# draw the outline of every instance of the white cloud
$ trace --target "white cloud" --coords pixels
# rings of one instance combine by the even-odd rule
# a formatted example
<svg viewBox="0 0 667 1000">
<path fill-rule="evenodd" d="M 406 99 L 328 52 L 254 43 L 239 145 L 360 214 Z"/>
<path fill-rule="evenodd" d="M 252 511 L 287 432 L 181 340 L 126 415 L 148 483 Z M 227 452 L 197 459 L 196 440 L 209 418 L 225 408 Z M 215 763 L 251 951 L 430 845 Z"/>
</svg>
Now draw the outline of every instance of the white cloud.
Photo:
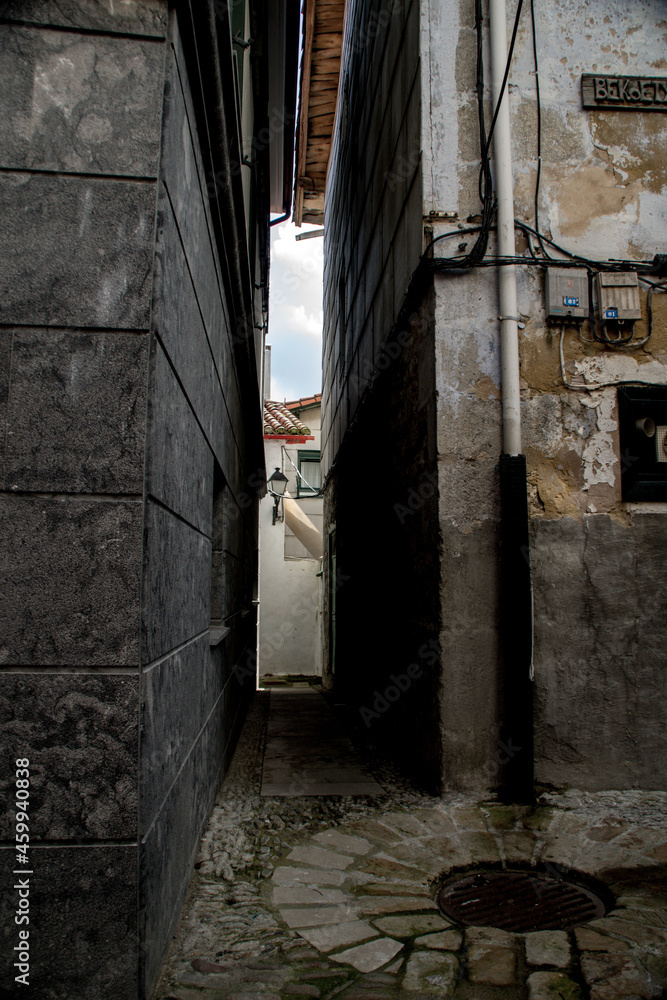
<svg viewBox="0 0 667 1000">
<path fill-rule="evenodd" d="M 297 393 L 293 386 L 271 376 L 271 394 L 270 399 L 281 402 L 285 400 L 289 400 L 301 398 L 301 394 Z"/>
<path fill-rule="evenodd" d="M 323 320 L 322 297 L 323 241 L 319 238 L 297 242 L 294 238 L 299 231 L 292 223 L 283 223 L 272 230 L 269 312 L 269 341 L 272 346 L 272 393 L 276 399 L 299 398 L 321 390 L 321 340 Z M 302 232 L 318 227 L 303 227 Z"/>
<path fill-rule="evenodd" d="M 287 325 L 294 332 L 304 333 L 310 336 L 318 338 L 321 342 L 323 319 L 323 314 L 321 310 L 316 314 L 306 312 L 305 306 L 303 304 L 283 307 L 279 312 L 282 312 L 280 326 Z"/>
</svg>

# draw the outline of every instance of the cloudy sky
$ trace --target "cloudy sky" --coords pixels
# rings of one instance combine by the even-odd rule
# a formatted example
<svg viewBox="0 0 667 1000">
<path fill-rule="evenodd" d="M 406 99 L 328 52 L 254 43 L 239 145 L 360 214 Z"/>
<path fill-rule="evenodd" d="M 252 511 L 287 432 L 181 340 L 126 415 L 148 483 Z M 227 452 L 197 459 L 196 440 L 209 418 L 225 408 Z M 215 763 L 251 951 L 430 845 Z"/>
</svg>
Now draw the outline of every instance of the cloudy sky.
<svg viewBox="0 0 667 1000">
<path fill-rule="evenodd" d="M 275 400 L 290 400 L 308 396 L 321 391 L 322 287 L 323 241 L 321 237 L 296 242 L 295 235 L 321 227 L 305 225 L 299 230 L 289 221 L 272 228 L 268 344 L 272 346 L 271 398 Z"/>
</svg>

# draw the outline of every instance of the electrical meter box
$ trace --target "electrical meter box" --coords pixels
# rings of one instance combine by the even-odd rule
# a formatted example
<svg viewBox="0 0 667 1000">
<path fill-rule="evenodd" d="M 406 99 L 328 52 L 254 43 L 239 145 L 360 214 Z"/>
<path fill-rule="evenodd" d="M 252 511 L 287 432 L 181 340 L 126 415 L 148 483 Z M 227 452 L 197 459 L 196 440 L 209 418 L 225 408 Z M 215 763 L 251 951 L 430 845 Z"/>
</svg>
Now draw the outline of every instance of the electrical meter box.
<svg viewBox="0 0 667 1000">
<path fill-rule="evenodd" d="M 603 322 L 610 321 L 633 321 L 641 319 L 638 278 L 636 272 L 604 272 L 597 275 L 598 308 L 600 318 Z"/>
<path fill-rule="evenodd" d="M 567 321 L 577 321 L 587 318 L 589 311 L 588 273 L 585 269 L 548 267 L 547 271 L 546 294 L 546 311 L 547 319 Z"/>
</svg>

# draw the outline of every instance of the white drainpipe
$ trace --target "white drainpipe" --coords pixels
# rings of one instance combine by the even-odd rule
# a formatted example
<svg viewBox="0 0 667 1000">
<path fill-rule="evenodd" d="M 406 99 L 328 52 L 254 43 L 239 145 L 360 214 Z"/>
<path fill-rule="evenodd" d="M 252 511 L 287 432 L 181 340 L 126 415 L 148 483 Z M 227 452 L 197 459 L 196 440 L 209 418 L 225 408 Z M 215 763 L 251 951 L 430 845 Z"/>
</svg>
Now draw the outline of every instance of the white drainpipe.
<svg viewBox="0 0 667 1000">
<path fill-rule="evenodd" d="M 526 463 L 521 451 L 520 382 L 516 270 L 513 265 L 499 266 L 499 303 L 500 311 L 503 438 L 503 453 L 500 457 L 501 527 L 502 554 L 501 569 L 501 639 L 504 661 L 504 703 L 501 729 L 506 740 L 512 739 L 521 749 L 506 764 L 503 779 L 504 793 L 514 801 L 534 802 L 534 749 L 532 673 L 532 595 L 530 579 Z M 506 91 L 502 97 L 493 137 L 497 204 L 498 252 L 502 256 L 515 257 L 514 209 L 509 108 L 509 97 Z M 508 56 L 505 0 L 489 0 L 493 99 L 495 108 L 501 96 L 501 88 Z"/>
<path fill-rule="evenodd" d="M 520 377 L 518 338 L 518 318 L 516 272 L 514 265 L 499 266 L 499 297 L 501 332 L 501 367 L 502 387 L 503 453 L 515 456 L 521 454 Z M 506 89 L 498 115 L 493 136 L 497 206 L 498 252 L 502 256 L 515 256 L 514 209 L 509 105 L 508 93 Z M 508 55 L 505 0 L 489 0 L 492 83 L 494 109 L 499 99 Z"/>
</svg>

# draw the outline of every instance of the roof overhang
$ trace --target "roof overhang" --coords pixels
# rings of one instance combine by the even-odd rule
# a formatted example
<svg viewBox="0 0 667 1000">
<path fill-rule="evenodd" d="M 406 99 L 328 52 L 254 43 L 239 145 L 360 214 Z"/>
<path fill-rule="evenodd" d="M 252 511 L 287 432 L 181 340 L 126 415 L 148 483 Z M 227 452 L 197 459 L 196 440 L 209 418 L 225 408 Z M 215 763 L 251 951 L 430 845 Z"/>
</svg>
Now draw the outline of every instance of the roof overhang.
<svg viewBox="0 0 667 1000">
<path fill-rule="evenodd" d="M 294 158 L 294 130 L 296 115 L 297 78 L 299 47 L 299 0 L 271 0 L 268 4 L 268 74 L 269 89 L 268 126 L 270 134 L 269 141 L 269 184 L 271 213 L 285 215 L 291 211 Z"/>
<path fill-rule="evenodd" d="M 286 441 L 292 443 L 299 443 L 299 444 L 314 440 L 314 436 L 310 435 L 274 435 L 264 434 L 264 440 L 275 440 Z"/>
<path fill-rule="evenodd" d="M 304 0 L 301 80 L 297 126 L 296 166 L 294 206 L 294 223 L 300 227 L 304 222 L 322 225 L 324 221 L 324 198 L 337 101 L 343 34 L 345 0 Z"/>
<path fill-rule="evenodd" d="M 284 404 L 285 408 L 291 411 L 298 411 L 303 409 L 321 406 L 321 392 L 310 397 L 301 398 L 297 400 L 286 402 Z"/>
</svg>

